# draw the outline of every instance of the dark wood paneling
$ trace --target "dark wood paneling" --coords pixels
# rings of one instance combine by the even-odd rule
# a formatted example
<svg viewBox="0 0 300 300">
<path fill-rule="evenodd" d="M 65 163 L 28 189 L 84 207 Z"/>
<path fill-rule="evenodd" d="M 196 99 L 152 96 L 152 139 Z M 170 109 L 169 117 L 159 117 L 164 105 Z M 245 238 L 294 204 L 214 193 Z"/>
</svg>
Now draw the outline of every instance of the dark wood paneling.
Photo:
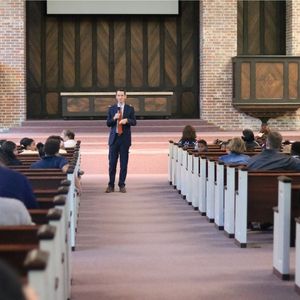
<svg viewBox="0 0 300 300">
<path fill-rule="evenodd" d="M 176 86 L 177 82 L 177 31 L 177 27 L 176 20 L 173 18 L 169 18 L 164 22 L 165 34 L 164 46 L 165 54 L 164 61 L 165 59 L 165 84 L 167 87 L 171 87 Z"/>
<path fill-rule="evenodd" d="M 238 18 L 237 22 L 238 26 L 238 40 L 237 42 L 239 55 L 285 55 L 285 1 L 238 1 Z"/>
<path fill-rule="evenodd" d="M 248 7 L 248 32 L 247 36 L 248 40 L 248 54 L 255 55 L 261 54 L 260 53 L 260 1 L 250 1 L 247 3 Z"/>
<path fill-rule="evenodd" d="M 56 115 L 58 113 L 59 101 L 59 94 L 57 93 L 48 93 L 46 96 L 46 109 L 48 114 L 51 115 Z"/>
<path fill-rule="evenodd" d="M 30 15 L 30 18 L 27 18 L 27 28 L 31 28 L 27 32 L 27 41 L 31 41 L 27 43 L 27 82 L 29 86 L 33 89 L 38 89 L 41 85 L 41 34 L 42 10 L 40 2 L 29 1 L 27 4 L 27 16 Z"/>
<path fill-rule="evenodd" d="M 181 75 L 182 73 L 181 80 L 183 85 L 189 87 L 193 86 L 193 82 L 194 76 L 193 77 L 194 68 L 194 56 L 190 55 L 193 51 L 194 34 L 193 29 L 189 24 L 190 20 L 194 13 L 194 7 L 190 5 L 186 5 L 186 3 L 183 3 L 182 8 L 181 28 L 182 50 L 182 66 Z"/>
<path fill-rule="evenodd" d="M 151 21 L 149 22 L 148 23 L 148 85 L 151 87 L 158 87 L 160 84 L 160 47 L 159 47 L 161 42 L 160 39 L 160 33 L 159 22 L 155 21 Z"/>
<path fill-rule="evenodd" d="M 63 91 L 75 92 L 80 91 L 114 91 L 116 87 L 123 86 L 129 91 L 175 91 L 171 102 L 172 110 L 172 117 L 195 117 L 199 116 L 198 91 L 198 62 L 199 50 L 198 46 L 199 32 L 199 1 L 180 1 L 180 14 L 176 16 L 85 16 L 47 16 L 46 11 L 46 3 L 42 1 L 26 1 L 27 9 L 27 36 L 27 78 L 28 118 L 35 118 L 62 117 L 61 99 L 58 95 Z M 72 101 L 69 106 L 79 114 L 81 109 L 87 117 L 90 111 L 86 111 L 86 98 L 81 101 Z M 183 93 L 191 93 L 193 97 L 182 97 Z"/>
<path fill-rule="evenodd" d="M 134 87 L 142 87 L 143 85 L 144 80 L 143 75 L 143 23 L 140 21 L 134 21 L 130 23 L 131 45 L 131 85 Z"/>
<path fill-rule="evenodd" d="M 249 99 L 250 97 L 250 63 L 242 63 L 241 66 L 241 99 Z"/>
<path fill-rule="evenodd" d="M 71 88 L 75 86 L 75 25 L 74 21 L 70 20 L 67 20 L 63 22 L 63 70 L 62 74 L 63 78 L 63 85 L 66 89 Z"/>
<path fill-rule="evenodd" d="M 46 21 L 46 76 L 46 86 L 49 88 L 56 88 L 58 83 L 58 24 L 57 19 L 53 17 L 49 17 Z"/>
<path fill-rule="evenodd" d="M 80 22 L 80 86 L 84 88 L 88 88 L 92 86 L 92 25 L 91 21 L 87 19 Z"/>
<path fill-rule="evenodd" d="M 126 45 L 125 41 L 126 33 L 126 24 L 127 23 L 118 21 L 114 23 L 114 85 L 117 87 L 122 87 L 126 86 Z"/>
<path fill-rule="evenodd" d="M 107 87 L 109 84 L 109 25 L 107 21 L 104 21 L 100 20 L 98 21 L 97 22 L 97 86 L 100 87 Z"/>
</svg>

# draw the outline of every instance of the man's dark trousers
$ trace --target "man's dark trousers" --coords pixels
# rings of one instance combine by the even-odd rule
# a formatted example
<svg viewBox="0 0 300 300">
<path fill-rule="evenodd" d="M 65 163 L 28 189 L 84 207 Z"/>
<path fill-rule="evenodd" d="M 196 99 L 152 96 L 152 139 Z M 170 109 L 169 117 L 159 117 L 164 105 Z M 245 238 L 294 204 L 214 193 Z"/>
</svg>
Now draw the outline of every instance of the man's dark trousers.
<svg viewBox="0 0 300 300">
<path fill-rule="evenodd" d="M 114 142 L 109 146 L 109 186 L 114 187 L 115 178 L 118 159 L 119 155 L 120 157 L 120 168 L 119 181 L 118 186 L 120 187 L 124 187 L 127 173 L 128 157 L 129 151 L 129 147 L 128 143 L 125 143 L 124 140 L 125 136 L 123 134 L 119 136 L 117 133 L 115 136 Z"/>
</svg>

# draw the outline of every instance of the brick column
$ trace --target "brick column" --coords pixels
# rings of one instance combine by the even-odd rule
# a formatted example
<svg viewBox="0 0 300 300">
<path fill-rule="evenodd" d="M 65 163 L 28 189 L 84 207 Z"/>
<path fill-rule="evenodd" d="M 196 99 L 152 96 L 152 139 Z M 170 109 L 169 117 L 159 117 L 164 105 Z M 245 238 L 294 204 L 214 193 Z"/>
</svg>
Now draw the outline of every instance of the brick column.
<svg viewBox="0 0 300 300">
<path fill-rule="evenodd" d="M 288 0 L 286 3 L 286 55 L 300 56 L 300 0 Z"/>
<path fill-rule="evenodd" d="M 6 0 L 0 2 L 0 103 L 1 107 L 0 112 L 0 130 L 19 125 L 26 117 L 26 85 L 25 54 L 25 0 Z"/>
</svg>

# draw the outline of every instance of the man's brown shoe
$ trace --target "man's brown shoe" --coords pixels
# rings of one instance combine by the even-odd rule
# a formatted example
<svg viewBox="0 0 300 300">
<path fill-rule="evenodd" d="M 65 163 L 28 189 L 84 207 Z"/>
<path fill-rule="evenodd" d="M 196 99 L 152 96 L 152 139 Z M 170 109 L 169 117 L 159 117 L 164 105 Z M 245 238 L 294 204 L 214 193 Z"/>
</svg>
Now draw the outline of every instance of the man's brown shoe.
<svg viewBox="0 0 300 300">
<path fill-rule="evenodd" d="M 122 193 L 126 193 L 127 192 L 125 186 L 121 186 L 123 187 L 120 187 L 120 192 Z"/>
<path fill-rule="evenodd" d="M 114 188 L 110 186 L 107 187 L 105 192 L 108 193 L 114 192 Z"/>
</svg>

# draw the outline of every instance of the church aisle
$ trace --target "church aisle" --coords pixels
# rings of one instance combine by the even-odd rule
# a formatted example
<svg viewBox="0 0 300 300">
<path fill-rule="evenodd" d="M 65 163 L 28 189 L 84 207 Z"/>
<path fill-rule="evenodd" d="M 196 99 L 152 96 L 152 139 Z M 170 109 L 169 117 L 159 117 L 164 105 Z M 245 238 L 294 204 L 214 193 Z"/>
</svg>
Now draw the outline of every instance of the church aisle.
<svg viewBox="0 0 300 300">
<path fill-rule="evenodd" d="M 282 282 L 272 274 L 272 243 L 263 244 L 261 248 L 240 249 L 234 245 L 232 240 L 228 239 L 189 206 L 173 188 L 167 184 L 167 175 L 129 175 L 127 185 L 128 193 L 124 194 L 117 192 L 109 194 L 104 193 L 108 177 L 97 175 L 84 175 L 83 180 L 84 189 L 81 201 L 76 251 L 72 253 L 73 257 L 72 267 L 73 271 L 72 300 L 145 299 L 150 300 L 171 299 L 179 300 L 208 299 L 299 299 L 293 288 L 293 282 Z"/>
</svg>

